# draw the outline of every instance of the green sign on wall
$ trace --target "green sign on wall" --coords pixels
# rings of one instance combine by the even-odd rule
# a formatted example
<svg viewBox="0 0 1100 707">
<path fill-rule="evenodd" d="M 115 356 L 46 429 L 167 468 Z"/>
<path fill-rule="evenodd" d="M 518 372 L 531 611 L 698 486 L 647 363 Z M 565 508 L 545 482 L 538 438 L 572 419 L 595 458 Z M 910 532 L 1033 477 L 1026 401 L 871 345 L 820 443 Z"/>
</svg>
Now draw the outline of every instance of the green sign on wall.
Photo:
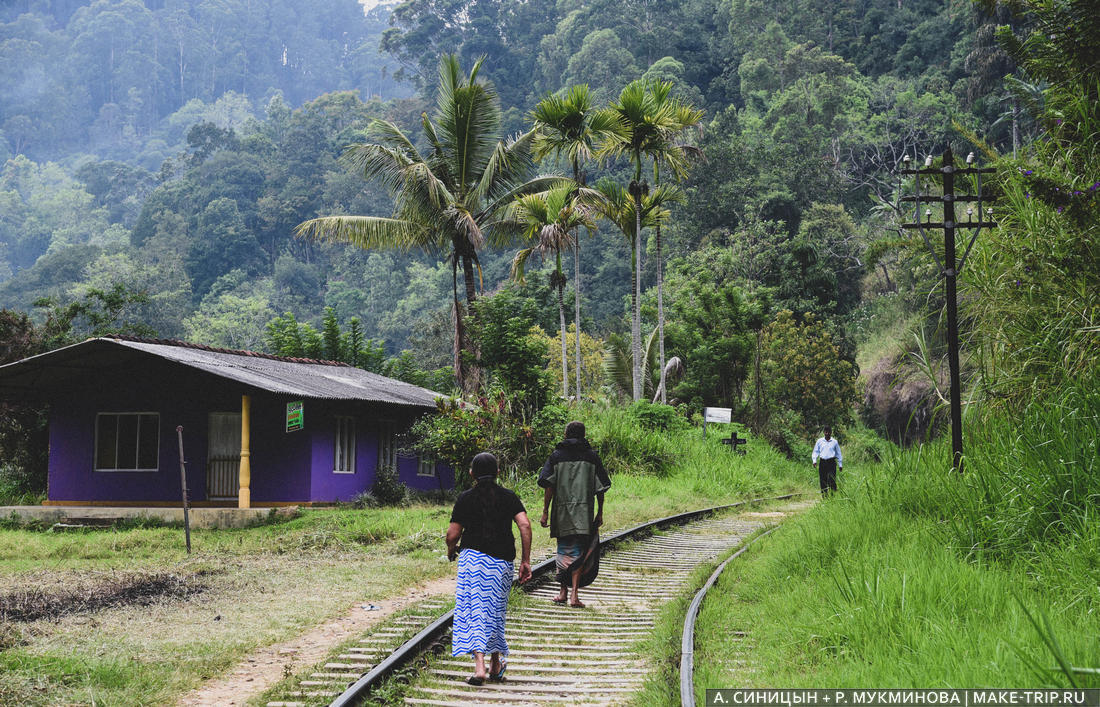
<svg viewBox="0 0 1100 707">
<path fill-rule="evenodd" d="M 286 431 L 289 432 L 300 430 L 304 428 L 304 406 L 302 401 L 293 402 L 287 403 L 286 426 Z"/>
</svg>

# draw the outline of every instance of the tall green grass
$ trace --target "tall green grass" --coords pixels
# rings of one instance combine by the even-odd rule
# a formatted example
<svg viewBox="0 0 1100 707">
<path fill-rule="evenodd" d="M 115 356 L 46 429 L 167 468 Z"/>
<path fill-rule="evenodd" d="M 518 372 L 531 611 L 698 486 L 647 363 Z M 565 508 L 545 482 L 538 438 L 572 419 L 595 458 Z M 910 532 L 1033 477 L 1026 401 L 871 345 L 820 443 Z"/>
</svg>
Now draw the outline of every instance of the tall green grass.
<svg viewBox="0 0 1100 707">
<path fill-rule="evenodd" d="M 1100 389 L 1080 385 L 1063 389 L 1057 397 L 1032 401 L 1013 419 L 1001 413 L 967 418 L 965 473 L 951 471 L 951 451 L 946 441 L 886 454 L 881 466 L 857 469 L 837 495 L 781 529 L 721 580 L 702 614 L 696 656 L 706 656 L 696 686 L 763 685 L 801 687 L 957 687 L 1100 686 L 1100 449 Z M 733 629 L 746 631 L 753 648 L 744 652 L 745 640 L 731 635 Z M 731 655 L 747 662 L 732 666 Z"/>
</svg>

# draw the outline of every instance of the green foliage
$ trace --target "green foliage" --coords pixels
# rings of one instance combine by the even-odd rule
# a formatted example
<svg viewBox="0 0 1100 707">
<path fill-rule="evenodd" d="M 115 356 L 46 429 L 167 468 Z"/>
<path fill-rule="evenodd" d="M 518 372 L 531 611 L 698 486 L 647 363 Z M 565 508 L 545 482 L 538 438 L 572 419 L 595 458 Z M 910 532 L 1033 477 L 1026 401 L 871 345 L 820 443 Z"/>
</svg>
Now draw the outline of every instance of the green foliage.
<svg viewBox="0 0 1100 707">
<path fill-rule="evenodd" d="M 479 365 L 504 389 L 515 397 L 518 405 L 528 406 L 535 413 L 547 403 L 550 392 L 550 377 L 543 364 L 547 354 L 545 342 L 531 334 L 537 315 L 536 303 L 531 298 L 522 296 L 511 287 L 506 287 L 494 295 L 482 298 L 475 306 L 476 315 L 471 322 L 471 337 L 477 348 Z"/>
<path fill-rule="evenodd" d="M 363 339 L 359 320 L 353 317 L 349 323 L 347 331 L 342 331 L 332 307 L 325 307 L 321 333 L 307 323 L 299 323 L 293 313 L 289 312 L 268 322 L 265 340 L 268 348 L 271 352 L 281 356 L 312 358 L 344 362 L 373 372 L 381 372 L 385 365 L 384 347 L 381 342 Z"/>
<path fill-rule="evenodd" d="M 26 500 L 27 495 L 40 494 L 46 490 L 48 438 L 46 411 L 41 406 L 0 401 L 0 466 L 0 504 L 15 503 Z M 8 364 L 45 351 L 44 333 L 24 314 L 3 308 L 0 312 L 0 364 Z"/>
<path fill-rule="evenodd" d="M 984 385 L 993 401 L 1019 407 L 1037 392 L 1058 387 L 1095 371 L 1100 330 L 1100 243 L 1095 236 L 1100 226 L 1100 111 L 1097 107 L 1100 83 L 1085 66 L 1094 64 L 1100 48 L 1094 9 L 1088 2 L 1021 2 L 1036 30 L 1021 42 L 1006 26 L 997 37 L 1034 80 L 1051 82 L 1043 92 L 1044 104 L 1038 116 L 1046 128 L 1046 137 L 1031 144 L 1018 160 L 1000 160 L 996 183 L 1002 191 L 995 210 L 998 228 L 982 232 L 961 281 L 971 293 L 963 307 L 975 320 L 976 348 L 980 350 Z"/>
<path fill-rule="evenodd" d="M 599 452 L 606 468 L 615 473 L 664 476 L 670 471 L 677 458 L 677 447 L 667 433 L 647 428 L 641 424 L 638 417 L 630 410 L 619 408 L 606 408 L 591 416 L 585 416 L 584 420 L 587 430 L 587 437 Z"/>
<path fill-rule="evenodd" d="M 769 404 L 775 409 L 784 408 L 795 413 L 797 427 L 805 438 L 824 425 L 839 425 L 849 419 L 856 395 L 854 366 L 842 359 L 834 338 L 822 323 L 809 314 L 800 324 L 789 310 L 782 310 L 764 330 L 761 355 L 762 376 L 766 384 Z"/>
<path fill-rule="evenodd" d="M 140 321 L 136 321 L 134 306 L 148 303 L 148 295 L 143 292 L 134 292 L 123 284 L 117 283 L 109 290 L 89 289 L 81 298 L 63 305 L 52 298 L 43 298 L 35 302 L 35 306 L 46 310 L 45 333 L 47 337 L 45 347 L 51 349 L 87 337 L 94 337 L 116 334 L 147 337 L 156 336 L 156 332 Z"/>
<path fill-rule="evenodd" d="M 735 407 L 741 405 L 743 386 L 751 371 L 757 331 L 762 327 L 769 304 L 766 292 L 749 292 L 738 285 L 736 256 L 730 249 L 710 246 L 670 263 L 667 288 L 670 305 L 667 329 L 667 350 L 684 361 L 684 379 L 671 388 L 674 397 L 696 409 L 706 406 Z"/>
<path fill-rule="evenodd" d="M 478 398 L 475 405 L 456 402 L 441 402 L 438 414 L 423 417 L 412 427 L 413 447 L 420 454 L 433 455 L 456 470 L 456 482 L 465 484 L 470 461 L 477 454 L 486 450 L 497 456 L 503 474 L 519 476 L 535 472 L 540 468 L 561 435 L 567 418 L 566 409 L 550 404 L 534 413 L 512 394 L 500 388 L 491 388 L 487 394 Z"/>
<path fill-rule="evenodd" d="M 689 422 L 677 408 L 668 405 L 653 403 L 643 400 L 632 403 L 628 409 L 629 413 L 643 429 L 653 431 L 662 431 L 687 429 L 691 426 Z"/>
<path fill-rule="evenodd" d="M 405 350 L 398 355 L 387 359 L 380 370 L 383 375 L 417 385 L 441 393 L 450 393 L 455 387 L 454 370 L 450 367 L 443 367 L 425 371 L 420 365 L 412 351 Z"/>
<path fill-rule="evenodd" d="M 1035 557 L 1064 542 L 1078 542 L 1095 534 L 1094 503 L 1100 492 L 1100 438 L 1096 433 L 1100 410 L 1100 387 L 1095 376 L 1033 398 L 1018 414 L 1000 412 L 984 415 L 969 422 L 964 477 L 951 486 L 957 489 L 947 501 L 952 520 L 945 530 L 953 545 L 978 562 L 988 557 L 1006 562 L 1020 556 Z M 913 473 L 915 469 L 898 459 L 896 473 Z"/>
<path fill-rule="evenodd" d="M 406 500 L 408 492 L 408 488 L 405 484 L 401 483 L 395 470 L 386 466 L 377 468 L 375 480 L 371 488 L 370 494 L 376 505 L 387 506 L 399 506 Z"/>
</svg>

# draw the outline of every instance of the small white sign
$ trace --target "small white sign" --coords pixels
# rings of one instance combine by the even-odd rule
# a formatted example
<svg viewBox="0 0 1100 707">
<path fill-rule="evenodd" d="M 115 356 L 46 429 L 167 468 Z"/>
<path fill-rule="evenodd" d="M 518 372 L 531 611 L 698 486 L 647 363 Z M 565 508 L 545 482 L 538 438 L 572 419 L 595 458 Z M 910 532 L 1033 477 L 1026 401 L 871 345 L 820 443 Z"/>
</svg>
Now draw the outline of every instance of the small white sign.
<svg viewBox="0 0 1100 707">
<path fill-rule="evenodd" d="M 703 410 L 704 416 L 705 422 L 730 423 L 732 418 L 732 409 L 728 408 L 714 408 L 708 407 Z"/>
</svg>

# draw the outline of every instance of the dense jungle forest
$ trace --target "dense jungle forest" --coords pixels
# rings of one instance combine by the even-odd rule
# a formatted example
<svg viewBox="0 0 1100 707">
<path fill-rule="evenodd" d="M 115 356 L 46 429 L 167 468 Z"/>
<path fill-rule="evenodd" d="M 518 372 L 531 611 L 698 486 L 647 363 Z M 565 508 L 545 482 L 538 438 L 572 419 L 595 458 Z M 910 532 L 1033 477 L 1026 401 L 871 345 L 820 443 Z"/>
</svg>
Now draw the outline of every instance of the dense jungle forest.
<svg viewBox="0 0 1100 707">
<path fill-rule="evenodd" d="M 567 389 L 586 397 L 663 398 L 696 413 L 702 405 L 724 406 L 788 452 L 825 420 L 861 422 L 900 443 L 920 440 L 942 427 L 943 348 L 941 272 L 916 231 L 905 231 L 898 168 L 904 156 L 938 159 L 945 147 L 994 167 L 995 229 L 982 231 L 962 277 L 965 382 L 971 398 L 1012 406 L 1027 392 L 1095 373 L 1097 320 L 1097 19 L 1090 2 L 972 2 L 957 0 L 548 0 L 474 2 L 413 0 L 366 9 L 354 0 L 250 2 L 246 0 L 19 0 L 0 7 L 0 296 L 5 362 L 97 334 L 122 333 L 346 361 L 444 391 L 460 386 L 474 353 L 482 391 L 495 382 L 537 397 L 562 384 L 565 337 Z M 351 144 L 390 146 L 397 161 L 443 149 L 426 127 L 445 124 L 457 92 L 477 86 L 491 109 L 476 126 L 479 146 L 533 146 L 535 158 L 508 165 L 516 183 L 552 175 L 572 177 L 603 196 L 576 215 L 545 191 L 542 204 L 526 203 L 463 245 L 323 220 L 340 215 L 384 218 L 418 206 L 402 178 L 347 150 Z M 681 111 L 659 149 L 598 131 L 599 117 L 652 108 L 649 100 Z M 570 147 L 550 138 L 554 115 L 582 86 L 591 134 Z M 7 439 L 35 424 L 12 414 Z M 497 198 L 503 186 L 479 187 L 468 198 Z M 663 361 L 681 362 L 660 392 Z"/>
</svg>

